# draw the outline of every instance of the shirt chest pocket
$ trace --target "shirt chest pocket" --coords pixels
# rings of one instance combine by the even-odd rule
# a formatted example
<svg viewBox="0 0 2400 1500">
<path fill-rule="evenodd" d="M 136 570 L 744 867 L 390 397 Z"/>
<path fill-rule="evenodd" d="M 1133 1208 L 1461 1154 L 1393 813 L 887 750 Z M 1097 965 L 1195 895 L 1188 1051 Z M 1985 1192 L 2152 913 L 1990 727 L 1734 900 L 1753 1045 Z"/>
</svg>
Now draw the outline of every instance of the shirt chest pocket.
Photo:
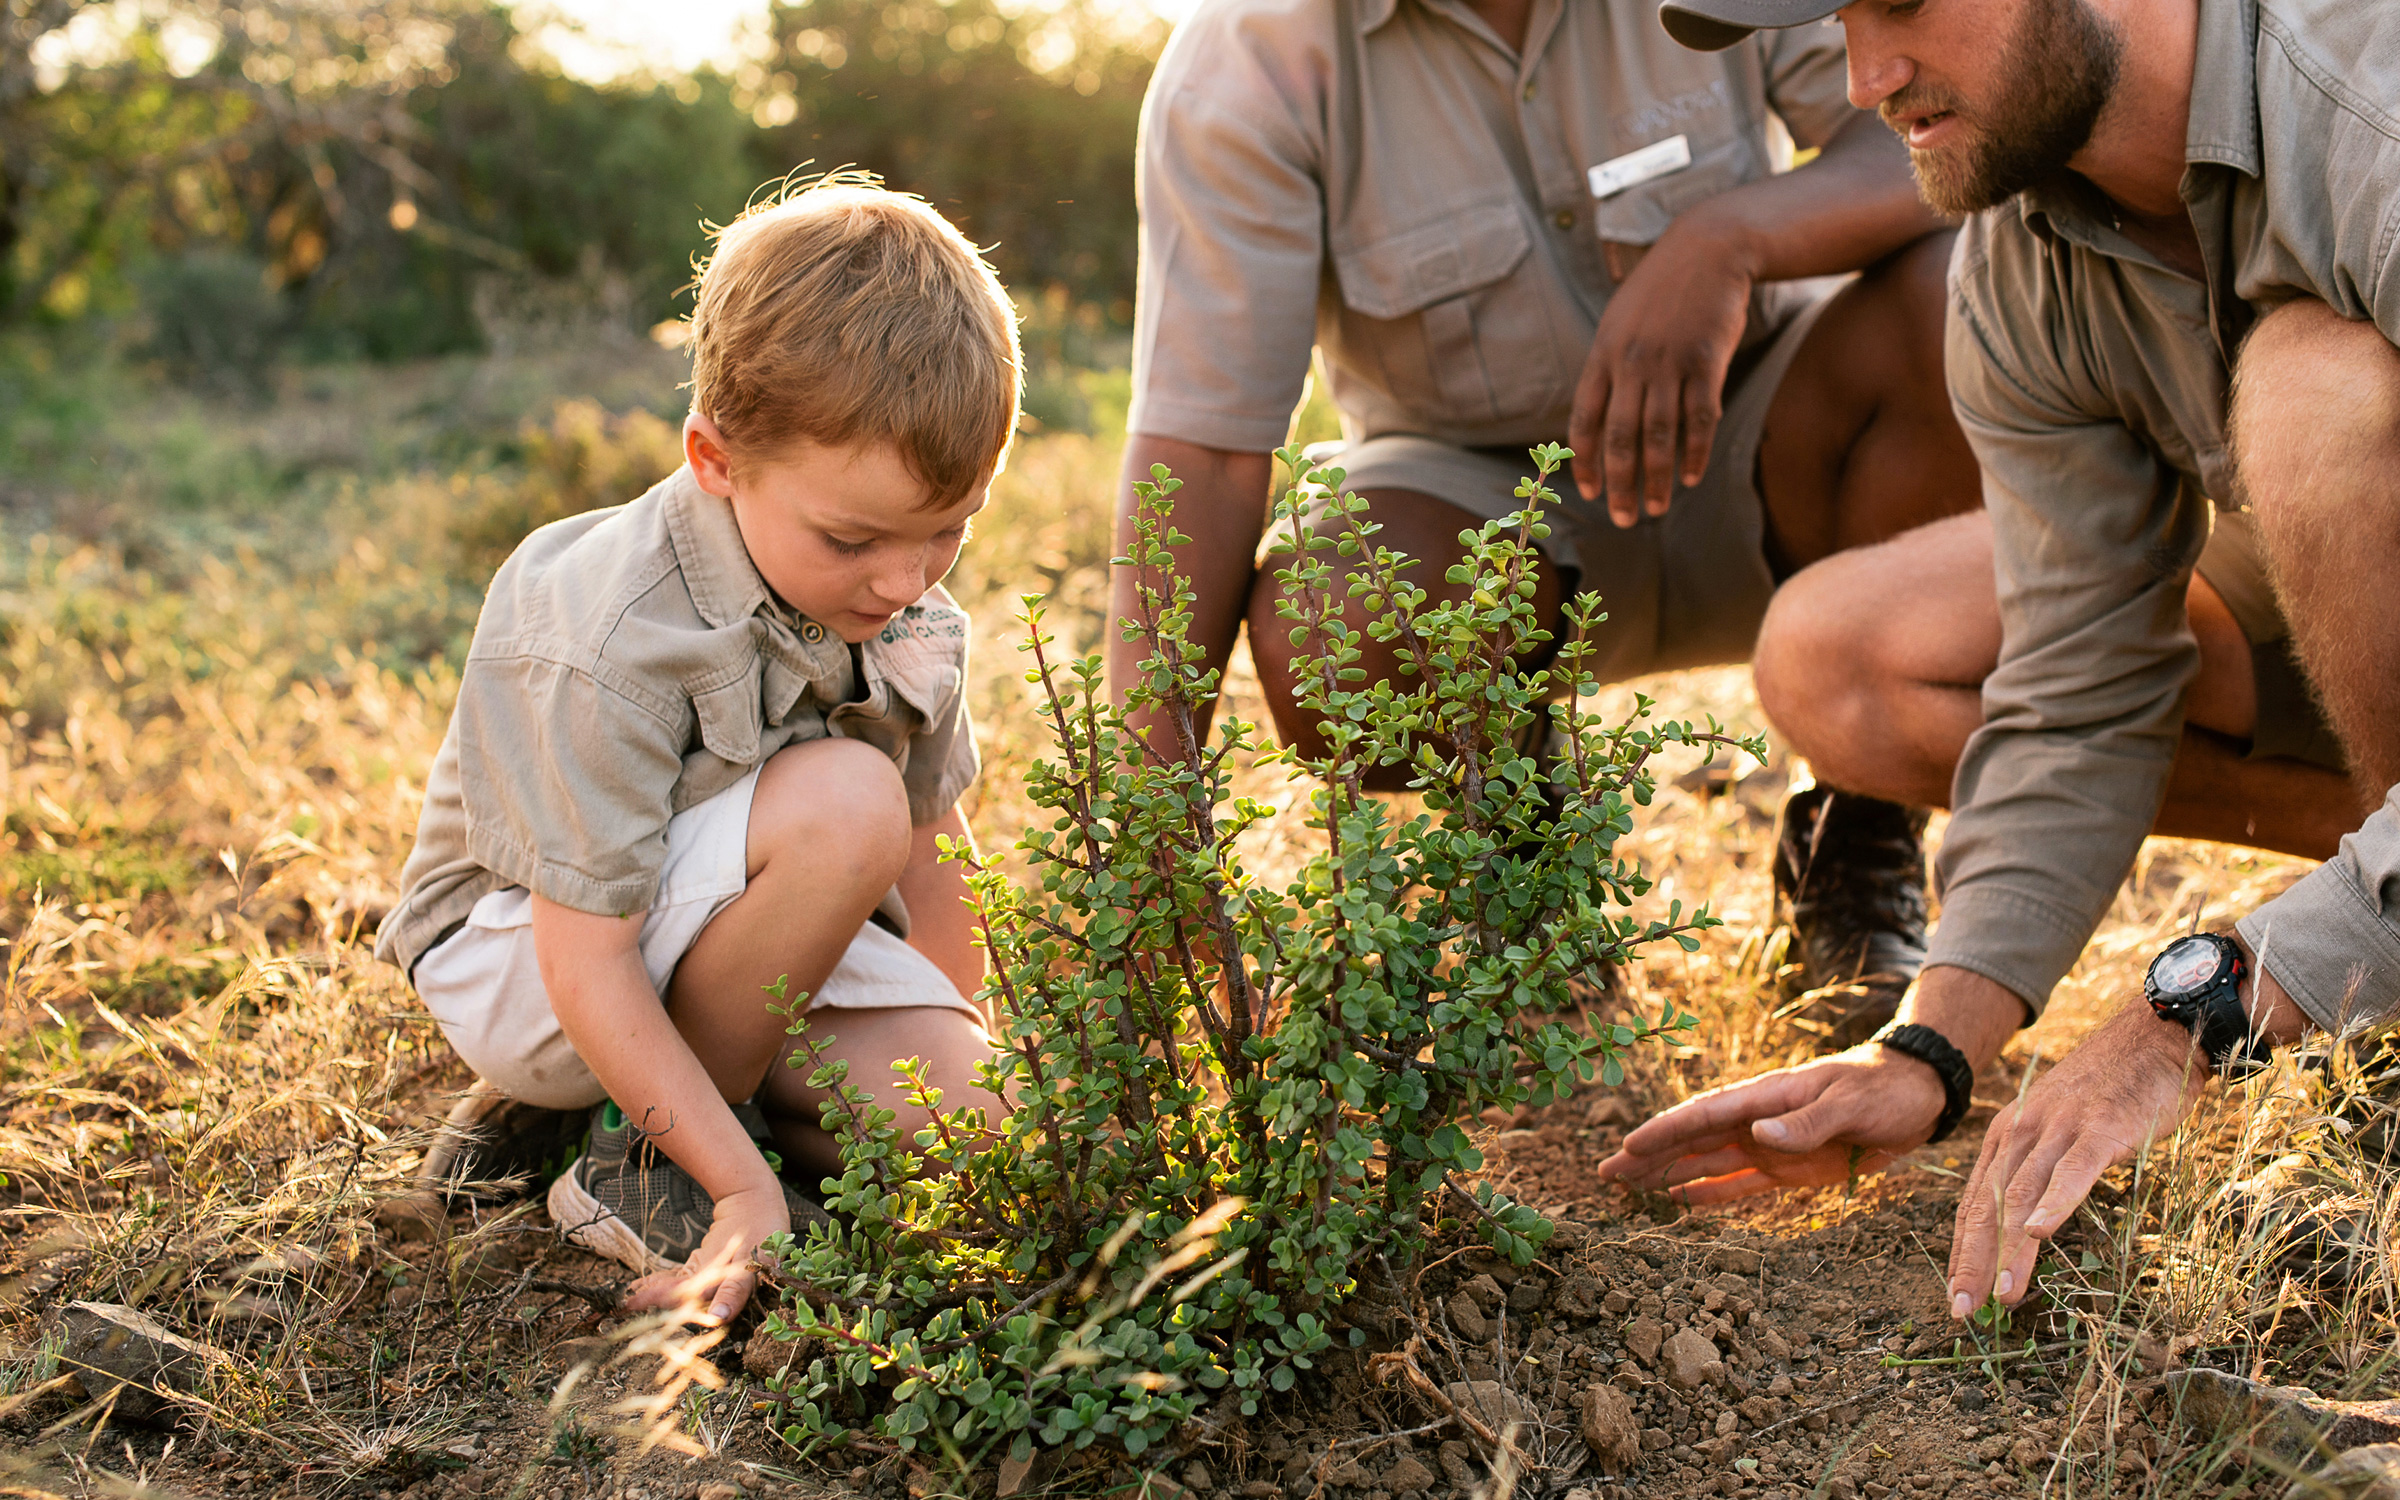
<svg viewBox="0 0 2400 1500">
<path fill-rule="evenodd" d="M 1594 202 L 1592 223 L 1600 239 L 1611 244 L 1645 247 L 1656 242 L 1677 217 L 1697 204 L 1764 174 L 1755 168 L 1756 153 L 1748 142 L 1735 136 L 1710 141 L 1693 136 L 1688 142 L 1694 157 L 1687 166 L 1621 190 Z"/>
<path fill-rule="evenodd" d="M 754 765 L 761 757 L 763 722 L 759 682 L 753 674 L 745 673 L 727 682 L 692 692 L 698 739 L 707 753 L 736 766 Z"/>
<path fill-rule="evenodd" d="M 1531 251 L 1532 235 L 1516 202 L 1510 200 L 1460 210 L 1430 223 L 1334 250 L 1333 263 L 1343 302 L 1354 315 L 1345 336 L 1372 343 L 1397 398 L 1408 403 L 1422 391 L 1434 397 L 1428 415 L 1438 427 L 1500 421 L 1546 404 L 1552 380 L 1546 327 L 1512 329 L 1503 285 Z"/>
</svg>

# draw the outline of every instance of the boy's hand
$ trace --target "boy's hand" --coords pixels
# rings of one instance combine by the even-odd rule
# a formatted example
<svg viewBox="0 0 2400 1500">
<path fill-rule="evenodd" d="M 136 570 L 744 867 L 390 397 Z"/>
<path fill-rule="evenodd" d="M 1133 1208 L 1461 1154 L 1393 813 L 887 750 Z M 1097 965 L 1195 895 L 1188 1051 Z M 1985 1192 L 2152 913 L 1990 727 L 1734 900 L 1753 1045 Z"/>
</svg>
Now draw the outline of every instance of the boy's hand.
<svg viewBox="0 0 2400 1500">
<path fill-rule="evenodd" d="M 700 1247 L 683 1266 L 655 1272 L 636 1283 L 623 1306 L 634 1312 L 681 1305 L 691 1308 L 690 1319 L 714 1327 L 735 1318 L 753 1295 L 758 1279 L 752 1258 L 759 1245 L 770 1236 L 791 1230 L 789 1212 L 779 1184 L 770 1183 L 764 1187 L 737 1191 L 715 1200 L 713 1222 Z"/>
</svg>

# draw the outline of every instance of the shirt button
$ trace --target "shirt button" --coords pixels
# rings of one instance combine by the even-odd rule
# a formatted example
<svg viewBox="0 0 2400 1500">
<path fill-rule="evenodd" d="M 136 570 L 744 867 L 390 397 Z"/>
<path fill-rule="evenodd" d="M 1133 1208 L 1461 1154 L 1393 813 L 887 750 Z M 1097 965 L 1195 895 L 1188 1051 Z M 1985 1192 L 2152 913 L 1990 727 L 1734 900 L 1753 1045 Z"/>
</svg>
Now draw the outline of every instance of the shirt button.
<svg viewBox="0 0 2400 1500">
<path fill-rule="evenodd" d="M 801 639 L 808 645 L 817 645 L 824 639 L 824 630 L 818 623 L 811 621 L 803 623 L 800 632 Z"/>
<path fill-rule="evenodd" d="M 1536 96 L 1536 83 L 1529 81 L 1523 85 L 1522 95 L 1525 100 L 1532 101 Z"/>
<path fill-rule="evenodd" d="M 1560 229 L 1571 229 L 1576 221 L 1575 211 L 1570 208 L 1562 208 L 1554 215 L 1554 221 Z"/>
</svg>

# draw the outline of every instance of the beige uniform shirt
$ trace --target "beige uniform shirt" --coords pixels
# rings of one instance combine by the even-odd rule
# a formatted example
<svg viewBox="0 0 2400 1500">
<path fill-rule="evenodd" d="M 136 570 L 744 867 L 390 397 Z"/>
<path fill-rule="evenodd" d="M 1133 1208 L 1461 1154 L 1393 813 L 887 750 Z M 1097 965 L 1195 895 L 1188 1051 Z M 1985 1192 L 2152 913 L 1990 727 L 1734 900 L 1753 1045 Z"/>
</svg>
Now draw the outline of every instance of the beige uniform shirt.
<svg viewBox="0 0 2400 1500">
<path fill-rule="evenodd" d="M 2224 426 L 2232 355 L 2261 310 L 2302 293 L 2400 338 L 2400 5 L 2352 0 L 2203 0 L 2182 190 L 2207 263 L 2202 281 L 2173 271 L 2116 231 L 2108 201 L 2074 176 L 1976 218 L 1962 235 L 1955 259 L 1946 363 L 1955 405 L 1982 464 L 1994 533 L 2004 646 L 1954 785 L 1954 814 L 1938 860 L 1943 915 L 1929 961 L 1981 972 L 2038 1006 L 2077 957 L 2114 897 L 2161 803 L 2198 654 L 2184 617 L 2185 583 L 2210 527 L 2210 504 L 2234 497 Z M 2320 1024 L 2336 1023 L 2353 976 L 2370 1011 L 2400 1004 L 2400 824 L 2390 803 L 2329 863 L 2240 925 L 2277 977 Z"/>
<path fill-rule="evenodd" d="M 1663 33 L 1653 0 L 1535 0 L 1523 54 L 1513 51 L 1461 0 L 1205 0 L 1168 43 L 1143 108 L 1139 161 L 1140 261 L 1131 430 L 1241 452 L 1281 445 L 1317 344 L 1349 439 L 1411 432 L 1466 446 L 1527 444 L 1560 438 L 1601 311 L 1615 286 L 1603 241 L 1615 242 L 1621 269 L 1689 205 L 1787 166 L 1792 141 L 1817 146 L 1850 122 L 1841 32 L 1825 26 L 1762 33 L 1724 53 L 1691 53 Z M 1681 136 L 1690 165 L 1595 199 L 1589 169 Z M 1750 337 L 1765 337 L 1810 294 L 1768 285 L 1755 298 Z"/>
<path fill-rule="evenodd" d="M 407 970 L 490 890 L 515 885 L 579 911 L 624 915 L 647 910 L 655 893 L 670 817 L 727 789 L 783 747 L 831 735 L 864 741 L 889 754 L 903 775 L 913 822 L 927 824 L 946 812 L 977 775 L 978 753 L 964 698 L 968 617 L 936 586 L 857 650 L 779 603 L 753 566 L 727 501 L 705 493 L 684 468 L 630 504 L 564 519 L 530 535 L 496 574 L 477 624 L 450 725 L 428 780 L 416 846 L 402 873 L 403 896 L 381 927 L 377 955 Z"/>
</svg>

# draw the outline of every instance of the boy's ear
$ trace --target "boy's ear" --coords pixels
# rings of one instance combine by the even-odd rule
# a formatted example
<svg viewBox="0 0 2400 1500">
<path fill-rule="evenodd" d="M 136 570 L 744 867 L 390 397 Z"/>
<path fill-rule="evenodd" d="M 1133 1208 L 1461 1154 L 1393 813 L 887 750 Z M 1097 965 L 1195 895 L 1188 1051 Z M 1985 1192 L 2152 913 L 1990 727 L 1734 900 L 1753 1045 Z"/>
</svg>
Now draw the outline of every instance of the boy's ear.
<svg viewBox="0 0 2400 1500">
<path fill-rule="evenodd" d="M 688 414 L 683 425 L 683 444 L 686 460 L 703 492 L 730 499 L 734 491 L 730 453 L 720 431 L 712 419 L 695 411 Z"/>
</svg>

